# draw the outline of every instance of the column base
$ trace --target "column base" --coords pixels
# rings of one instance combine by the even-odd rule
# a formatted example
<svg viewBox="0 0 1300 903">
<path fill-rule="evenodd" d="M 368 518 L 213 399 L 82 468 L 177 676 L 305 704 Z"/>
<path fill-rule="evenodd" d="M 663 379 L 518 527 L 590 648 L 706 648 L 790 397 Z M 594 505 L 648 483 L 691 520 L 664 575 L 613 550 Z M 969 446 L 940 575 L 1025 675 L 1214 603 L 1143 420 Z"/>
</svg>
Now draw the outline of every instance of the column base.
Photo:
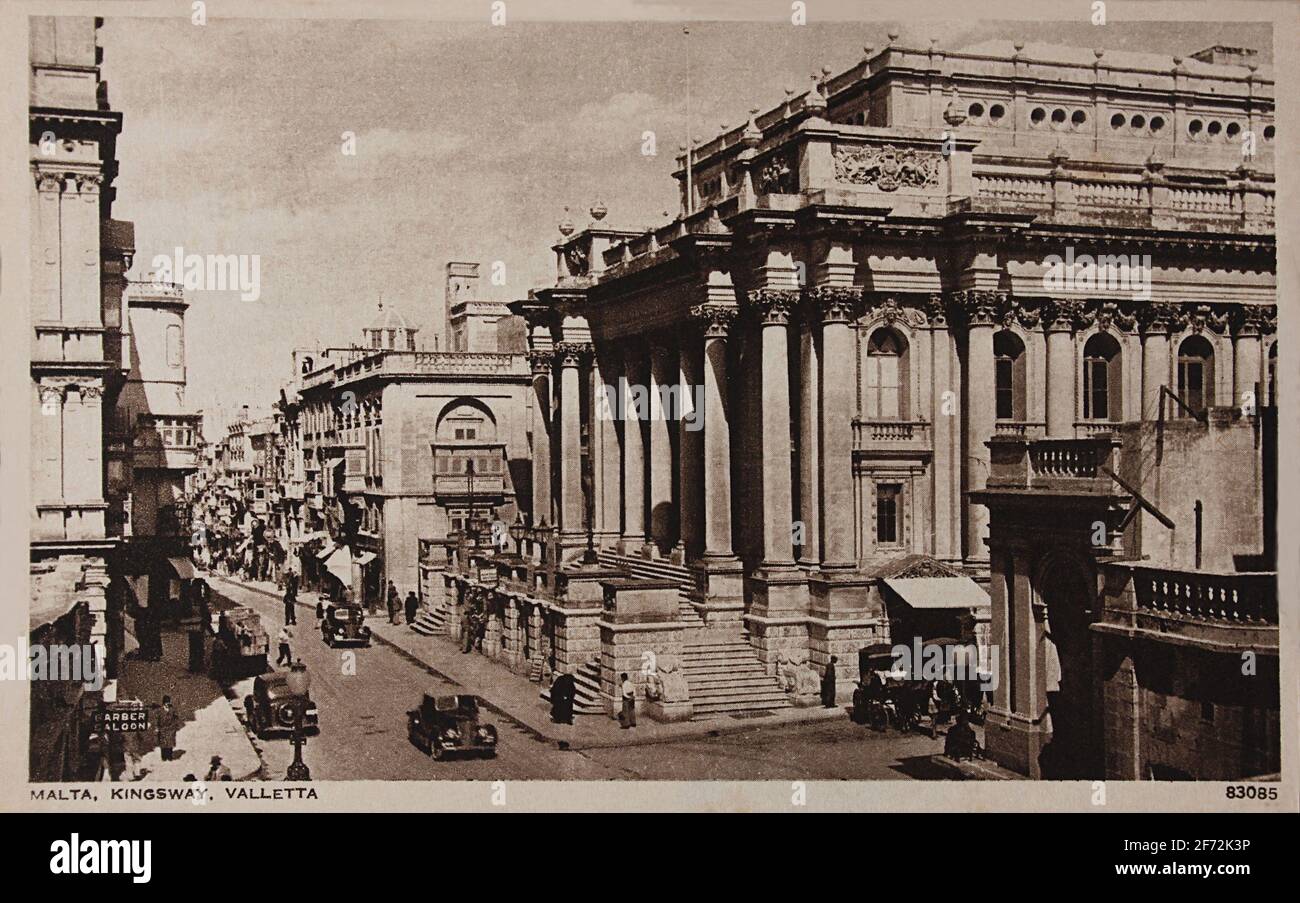
<svg viewBox="0 0 1300 903">
<path fill-rule="evenodd" d="M 776 617 L 806 616 L 808 612 L 809 592 L 809 577 L 791 562 L 789 565 L 762 565 L 748 579 L 752 597 L 751 614 L 758 617 Z"/>
<path fill-rule="evenodd" d="M 739 623 L 744 613 L 744 578 L 743 567 L 739 559 L 733 556 L 706 557 L 691 563 L 690 568 L 694 581 L 694 587 L 688 594 L 688 599 L 702 619 L 706 627 Z"/>
<path fill-rule="evenodd" d="M 889 624 L 871 591 L 876 581 L 852 567 L 829 568 L 824 567 L 809 579 L 810 615 L 808 622 L 808 661 L 819 673 L 824 674 L 832 656 L 836 657 L 836 698 L 849 701 L 860 677 L 858 670 L 858 651 L 865 646 L 889 641 Z"/>
<path fill-rule="evenodd" d="M 1052 733 L 1041 723 L 1036 724 L 1017 714 L 990 707 L 987 712 L 985 727 L 985 745 L 986 755 L 1003 767 L 1037 780 L 1043 778 L 1039 761 L 1042 750 L 1051 739 Z"/>
</svg>

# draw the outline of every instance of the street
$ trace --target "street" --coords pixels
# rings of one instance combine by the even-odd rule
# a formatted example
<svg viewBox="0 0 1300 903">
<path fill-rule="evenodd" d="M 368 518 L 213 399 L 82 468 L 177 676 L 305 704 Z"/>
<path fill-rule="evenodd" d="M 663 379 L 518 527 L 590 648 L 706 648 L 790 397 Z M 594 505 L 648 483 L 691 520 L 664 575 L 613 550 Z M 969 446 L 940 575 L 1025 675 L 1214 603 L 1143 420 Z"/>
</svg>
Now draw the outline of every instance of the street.
<svg viewBox="0 0 1300 903">
<path fill-rule="evenodd" d="M 363 649 L 329 649 L 320 638 L 313 613 L 314 594 L 304 592 L 299 603 L 293 655 L 305 662 L 312 677 L 311 694 L 319 709 L 320 732 L 309 737 L 303 755 L 314 780 L 347 780 L 648 779 L 652 780 L 719 779 L 746 780 L 943 778 L 944 774 L 928 763 L 928 756 L 941 751 L 942 741 L 919 735 L 877 734 L 847 720 L 692 737 L 645 745 L 568 751 L 549 744 L 507 718 L 486 713 L 499 730 L 499 751 L 496 760 L 452 760 L 438 763 L 412 745 L 407 738 L 406 714 L 427 690 L 450 694 L 460 690 L 401 652 L 377 641 Z M 229 580 L 212 579 L 214 607 L 242 604 L 258 610 L 273 641 L 283 621 L 283 602 Z M 290 740 L 278 737 L 257 742 L 267 780 L 282 780 L 293 757 Z M 251 691 L 252 677 L 233 686 L 240 700 Z"/>
</svg>

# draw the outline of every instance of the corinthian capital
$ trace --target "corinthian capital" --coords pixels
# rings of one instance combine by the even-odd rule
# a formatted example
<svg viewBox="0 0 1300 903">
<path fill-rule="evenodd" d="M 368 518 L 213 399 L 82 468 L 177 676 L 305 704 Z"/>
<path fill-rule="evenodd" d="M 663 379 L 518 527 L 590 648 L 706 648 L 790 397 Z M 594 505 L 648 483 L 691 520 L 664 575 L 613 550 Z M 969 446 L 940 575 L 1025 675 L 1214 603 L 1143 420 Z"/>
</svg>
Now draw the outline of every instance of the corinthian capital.
<svg viewBox="0 0 1300 903">
<path fill-rule="evenodd" d="M 954 307 L 963 313 L 969 326 L 996 326 L 1000 321 L 1000 313 L 1005 306 L 1007 296 L 1005 292 L 989 290 L 960 290 L 952 293 Z"/>
<path fill-rule="evenodd" d="M 705 338 L 726 338 L 738 313 L 738 309 L 734 305 L 713 303 L 707 303 L 691 307 L 691 316 L 701 324 Z"/>
<path fill-rule="evenodd" d="M 554 362 L 555 355 L 554 351 L 547 349 L 543 350 L 531 350 L 526 353 L 530 364 L 533 375 L 548 375 Z"/>
<path fill-rule="evenodd" d="M 862 288 L 851 286 L 823 286 L 811 289 L 808 293 L 809 304 L 819 315 L 823 324 L 832 323 L 851 323 L 861 315 L 864 303 Z"/>
<path fill-rule="evenodd" d="M 1141 306 L 1137 312 L 1137 320 L 1142 333 L 1156 335 L 1168 333 L 1180 318 L 1180 312 L 1177 305 L 1166 302 L 1155 302 Z"/>
<path fill-rule="evenodd" d="M 578 367 L 592 352 L 592 344 L 577 342 L 558 343 L 555 347 L 556 354 L 562 367 Z"/>
<path fill-rule="evenodd" d="M 33 173 L 38 191 L 53 192 L 61 192 L 64 188 L 66 173 L 46 170 L 34 169 Z"/>
<path fill-rule="evenodd" d="M 798 289 L 758 289 L 749 291 L 746 296 L 746 303 L 759 312 L 763 325 L 785 325 L 789 323 L 791 311 L 798 305 L 801 295 Z"/>
</svg>

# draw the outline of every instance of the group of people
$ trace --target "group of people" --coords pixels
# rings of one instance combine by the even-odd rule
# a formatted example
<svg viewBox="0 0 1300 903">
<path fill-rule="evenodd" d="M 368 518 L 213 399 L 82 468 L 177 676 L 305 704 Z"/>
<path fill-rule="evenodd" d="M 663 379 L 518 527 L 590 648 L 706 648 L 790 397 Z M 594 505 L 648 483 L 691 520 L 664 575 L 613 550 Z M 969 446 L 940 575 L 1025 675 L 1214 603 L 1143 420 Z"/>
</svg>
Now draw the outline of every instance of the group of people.
<svg viewBox="0 0 1300 903">
<path fill-rule="evenodd" d="M 461 616 L 461 653 L 468 653 L 475 648 L 482 653 L 488 621 L 487 613 L 479 607 L 467 606 Z"/>
<path fill-rule="evenodd" d="M 396 625 L 401 624 L 404 612 L 406 625 L 412 625 L 416 619 L 419 607 L 419 601 L 414 591 L 409 591 L 403 603 L 400 594 L 393 581 L 389 581 L 387 591 L 387 606 L 390 623 Z"/>
</svg>

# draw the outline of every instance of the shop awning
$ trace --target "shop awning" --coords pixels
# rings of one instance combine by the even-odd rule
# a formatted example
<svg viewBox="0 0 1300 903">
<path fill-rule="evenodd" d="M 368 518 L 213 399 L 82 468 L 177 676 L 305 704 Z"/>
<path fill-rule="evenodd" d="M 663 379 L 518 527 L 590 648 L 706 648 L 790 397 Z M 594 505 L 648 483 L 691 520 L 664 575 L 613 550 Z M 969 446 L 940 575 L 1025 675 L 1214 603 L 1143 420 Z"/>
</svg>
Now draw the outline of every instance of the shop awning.
<svg viewBox="0 0 1300 903">
<path fill-rule="evenodd" d="M 316 553 L 316 557 L 320 560 L 324 560 L 330 557 L 335 550 L 335 546 L 331 542 L 326 542 L 325 546 L 320 551 Z"/>
<path fill-rule="evenodd" d="M 377 557 L 375 553 L 371 552 L 362 552 L 355 560 L 358 565 L 367 565 Z"/>
<path fill-rule="evenodd" d="M 340 581 L 346 587 L 350 586 L 352 581 L 351 556 L 348 548 L 336 548 L 325 563 L 326 570 Z"/>
<path fill-rule="evenodd" d="M 177 557 L 169 557 L 167 560 L 179 579 L 184 580 L 195 579 L 196 573 L 192 563 L 189 559 Z"/>
<path fill-rule="evenodd" d="M 963 609 L 988 607 L 992 604 L 987 593 L 968 577 L 924 577 L 883 579 L 883 583 L 907 604 L 915 609 Z"/>
</svg>

